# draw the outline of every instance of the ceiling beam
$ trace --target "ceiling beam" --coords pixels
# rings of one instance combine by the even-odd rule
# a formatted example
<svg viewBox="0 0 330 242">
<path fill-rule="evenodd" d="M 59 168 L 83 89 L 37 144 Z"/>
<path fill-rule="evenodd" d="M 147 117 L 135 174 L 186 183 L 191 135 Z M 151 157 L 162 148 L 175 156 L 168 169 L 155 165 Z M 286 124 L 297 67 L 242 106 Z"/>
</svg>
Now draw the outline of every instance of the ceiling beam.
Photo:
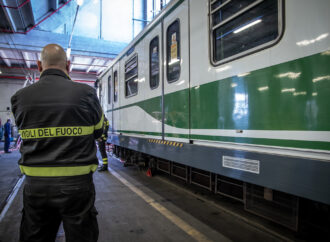
<svg viewBox="0 0 330 242">
<path fill-rule="evenodd" d="M 86 71 L 86 73 L 90 72 L 90 71 L 93 67 L 93 66 L 95 63 L 96 59 L 94 58 L 93 58 L 90 64 L 90 65 Z"/>
<path fill-rule="evenodd" d="M 12 48 L 25 50 L 30 51 L 40 52 L 42 48 L 46 45 L 50 43 L 55 43 L 60 45 L 64 48 L 66 48 L 68 44 L 69 39 L 68 35 L 34 30 L 24 35 L 22 34 L 16 35 L 4 33 L 0 33 L 0 49 L 10 49 Z M 72 39 L 71 48 L 72 48 L 71 55 L 76 55 L 96 57 L 105 58 L 115 58 L 127 45 L 127 43 L 102 40 L 84 37 L 76 36 Z"/>
<path fill-rule="evenodd" d="M 25 63 L 28 68 L 32 67 L 31 66 L 31 65 L 30 61 L 27 60 L 30 60 L 29 53 L 24 51 L 23 51 L 21 52 Z"/>
<path fill-rule="evenodd" d="M 14 19 L 11 13 L 11 9 L 10 8 L 2 7 L 3 11 L 5 14 L 6 19 L 12 31 L 16 32 L 17 30 L 16 23 L 15 25 Z M 7 6 L 8 5 L 6 1 L 7 0 L 0 0 L 0 4 L 3 6 Z"/>
<path fill-rule="evenodd" d="M 74 65 L 75 64 L 71 64 L 74 62 L 74 56 L 71 56 L 71 60 L 72 58 L 70 67 L 70 71 L 71 73 Z"/>
<path fill-rule="evenodd" d="M 4 62 L 5 62 L 7 66 L 11 67 L 11 63 L 8 57 L 4 51 L 2 50 L 0 50 L 0 56 Z"/>
<path fill-rule="evenodd" d="M 49 7 L 53 10 L 55 10 L 59 8 L 59 0 L 49 0 Z"/>
</svg>

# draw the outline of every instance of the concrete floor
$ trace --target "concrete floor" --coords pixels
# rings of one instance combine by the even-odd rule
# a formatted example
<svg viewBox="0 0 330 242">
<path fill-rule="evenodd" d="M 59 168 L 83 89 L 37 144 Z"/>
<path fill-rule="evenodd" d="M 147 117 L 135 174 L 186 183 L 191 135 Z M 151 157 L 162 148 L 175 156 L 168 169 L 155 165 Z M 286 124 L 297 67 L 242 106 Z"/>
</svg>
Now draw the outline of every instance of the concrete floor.
<svg viewBox="0 0 330 242">
<path fill-rule="evenodd" d="M 4 148 L 4 143 L 0 141 L 0 212 L 4 207 L 7 199 L 11 192 L 21 175 L 20 172 L 18 165 L 18 161 L 20 157 L 20 153 L 16 151 L 13 152 L 8 154 L 3 152 Z"/>
<path fill-rule="evenodd" d="M 160 179 L 148 177 L 135 166 L 125 167 L 116 159 L 110 159 L 111 172 L 94 173 L 94 180 L 96 188 L 96 207 L 99 213 L 98 218 L 100 233 L 99 242 L 116 241 L 120 242 L 133 241 L 237 241 L 282 241 L 281 239 L 254 227 L 206 202 L 169 184 Z M 18 241 L 18 235 L 22 205 L 22 186 L 5 216 L 0 223 L 0 242 L 6 242 Z M 62 228 L 59 229 L 57 241 L 65 241 L 65 236 Z"/>
</svg>

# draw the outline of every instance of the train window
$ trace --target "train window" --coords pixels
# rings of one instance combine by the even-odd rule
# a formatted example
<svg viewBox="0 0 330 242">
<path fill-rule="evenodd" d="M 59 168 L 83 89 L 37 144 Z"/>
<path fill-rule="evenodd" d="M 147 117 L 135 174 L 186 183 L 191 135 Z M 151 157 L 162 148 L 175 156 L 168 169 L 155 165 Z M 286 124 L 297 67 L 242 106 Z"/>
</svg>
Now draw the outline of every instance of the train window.
<svg viewBox="0 0 330 242">
<path fill-rule="evenodd" d="M 128 97 L 132 96 L 137 94 L 138 86 L 138 56 L 136 55 L 129 60 L 125 63 L 125 96 Z"/>
<path fill-rule="evenodd" d="M 262 49 L 275 43 L 279 38 L 282 31 L 281 10 L 282 1 L 280 0 L 223 0 L 210 0 L 210 24 L 212 53 L 212 62 L 215 64 L 219 64 L 239 57 L 255 51 L 258 49 Z"/>
<path fill-rule="evenodd" d="M 113 88 L 114 92 L 113 97 L 114 102 L 117 102 L 118 98 L 118 73 L 116 70 L 114 73 L 114 83 Z"/>
<path fill-rule="evenodd" d="M 179 20 L 175 20 L 167 29 L 167 78 L 168 82 L 174 82 L 178 80 L 180 75 L 180 68 L 181 70 L 180 64 L 181 60 L 180 55 L 180 25 Z"/>
<path fill-rule="evenodd" d="M 150 88 L 153 89 L 158 87 L 159 83 L 159 40 L 158 36 L 151 40 L 149 48 L 149 68 L 150 74 L 149 72 L 150 80 Z"/>
<path fill-rule="evenodd" d="M 108 80 L 108 104 L 112 103 L 111 102 L 111 75 L 109 75 Z"/>
</svg>

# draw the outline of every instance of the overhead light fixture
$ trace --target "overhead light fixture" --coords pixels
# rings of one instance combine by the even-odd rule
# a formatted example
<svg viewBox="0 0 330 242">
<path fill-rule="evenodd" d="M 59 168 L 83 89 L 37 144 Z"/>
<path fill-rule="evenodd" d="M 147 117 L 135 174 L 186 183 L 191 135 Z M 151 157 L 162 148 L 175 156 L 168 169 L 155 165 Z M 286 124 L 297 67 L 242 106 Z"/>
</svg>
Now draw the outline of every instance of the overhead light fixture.
<svg viewBox="0 0 330 242">
<path fill-rule="evenodd" d="M 80 6 L 83 4 L 84 0 L 77 0 L 77 4 Z"/>
<path fill-rule="evenodd" d="M 234 31 L 235 34 L 240 32 L 257 24 L 263 21 L 261 19 L 257 19 L 259 20 L 256 20 L 252 22 L 241 27 Z"/>
</svg>

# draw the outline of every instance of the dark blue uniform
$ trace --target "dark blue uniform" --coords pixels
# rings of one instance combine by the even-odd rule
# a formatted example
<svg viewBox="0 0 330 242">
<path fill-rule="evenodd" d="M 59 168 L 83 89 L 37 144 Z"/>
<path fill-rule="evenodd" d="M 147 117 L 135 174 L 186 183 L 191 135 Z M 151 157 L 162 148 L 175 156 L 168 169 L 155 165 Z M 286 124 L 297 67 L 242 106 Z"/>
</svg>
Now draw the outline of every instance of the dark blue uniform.
<svg viewBox="0 0 330 242">
<path fill-rule="evenodd" d="M 5 153 L 9 153 L 10 140 L 11 134 L 11 128 L 10 121 L 7 121 L 5 125 L 4 126 L 4 132 L 5 142 L 4 149 Z"/>
</svg>

